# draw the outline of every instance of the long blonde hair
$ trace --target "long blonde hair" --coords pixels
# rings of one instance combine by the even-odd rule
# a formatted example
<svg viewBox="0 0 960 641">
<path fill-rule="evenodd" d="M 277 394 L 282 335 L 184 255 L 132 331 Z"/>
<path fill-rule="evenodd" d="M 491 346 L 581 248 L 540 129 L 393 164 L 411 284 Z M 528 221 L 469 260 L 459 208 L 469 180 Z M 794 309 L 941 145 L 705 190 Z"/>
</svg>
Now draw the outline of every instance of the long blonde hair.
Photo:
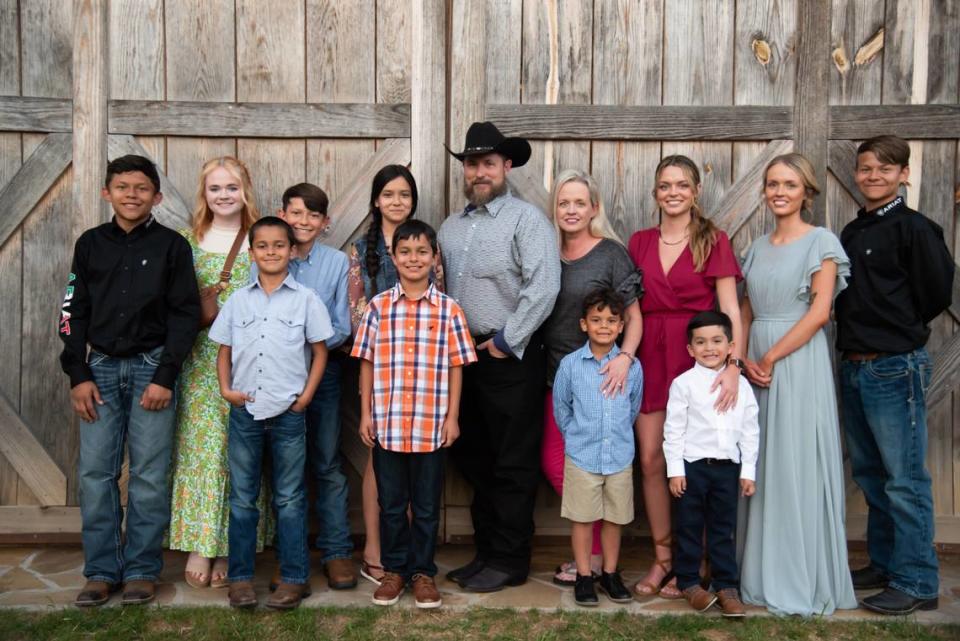
<svg viewBox="0 0 960 641">
<path fill-rule="evenodd" d="M 695 272 L 702 271 L 713 247 L 716 243 L 719 231 L 715 224 L 704 216 L 697 197 L 695 195 L 691 209 L 691 219 L 688 225 L 689 244 L 693 258 Z M 655 182 L 653 190 L 653 196 L 656 202 L 657 194 L 657 184 L 664 169 L 668 167 L 679 167 L 689 182 L 699 188 L 701 184 L 700 172 L 696 164 L 689 157 L 682 155 L 671 155 L 663 158 L 658 165 L 655 172 Z"/>
<path fill-rule="evenodd" d="M 799 153 L 794 152 L 778 156 L 771 160 L 764 169 L 761 193 L 764 192 L 768 171 L 774 166 L 780 164 L 785 166 L 797 173 L 800 177 L 804 185 L 805 195 L 802 207 L 803 211 L 812 212 L 813 202 L 816 196 L 820 194 L 821 190 L 815 176 L 815 171 L 812 164 L 806 157 Z"/>
<path fill-rule="evenodd" d="M 196 198 L 196 203 L 192 216 L 192 229 L 195 237 L 199 242 L 212 225 L 213 213 L 209 208 L 205 195 L 205 180 L 216 169 L 221 167 L 225 169 L 236 179 L 240 182 L 240 195 L 244 206 L 241 212 L 241 228 L 245 233 L 260 216 L 255 200 L 249 172 L 245 164 L 237 158 L 230 156 L 222 156 L 208 161 L 204 164 L 200 174 Z"/>
<path fill-rule="evenodd" d="M 606 238 L 614 241 L 622 245 L 622 241 L 614 230 L 605 214 L 605 209 L 598 185 L 590 174 L 574 169 L 563 170 L 556 179 L 551 193 L 550 208 L 550 215 L 558 236 L 558 243 L 562 238 L 561 231 L 559 227 L 557 213 L 557 206 L 560 189 L 569 182 L 577 182 L 586 186 L 588 190 L 591 204 L 597 212 L 589 224 L 589 233 L 595 238 Z"/>
</svg>

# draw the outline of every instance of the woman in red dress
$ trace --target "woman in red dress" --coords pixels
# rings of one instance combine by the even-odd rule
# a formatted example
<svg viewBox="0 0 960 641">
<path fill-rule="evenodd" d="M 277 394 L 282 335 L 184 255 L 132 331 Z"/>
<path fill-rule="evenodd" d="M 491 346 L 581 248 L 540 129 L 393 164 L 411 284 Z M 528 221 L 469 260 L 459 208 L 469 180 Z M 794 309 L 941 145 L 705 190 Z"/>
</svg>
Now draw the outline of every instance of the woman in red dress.
<svg viewBox="0 0 960 641">
<path fill-rule="evenodd" d="M 695 163 L 685 156 L 673 155 L 664 158 L 657 167 L 653 194 L 660 211 L 660 225 L 637 232 L 630 239 L 628 253 L 644 275 L 645 294 L 641 301 L 644 329 L 638 354 L 644 373 L 643 401 L 635 427 L 639 447 L 644 501 L 655 548 L 655 561 L 646 575 L 633 588 L 638 597 L 659 595 L 665 598 L 682 597 L 672 579 L 671 553 L 670 500 L 666 476 L 666 465 L 662 449 L 665 414 L 669 387 L 675 377 L 693 366 L 694 361 L 687 351 L 686 326 L 695 313 L 718 307 L 732 319 L 734 333 L 733 360 L 717 377 L 715 384 L 721 387 L 716 409 L 723 411 L 735 404 L 738 387 L 740 350 L 742 335 L 736 284 L 743 276 L 727 236 L 703 215 L 698 204 L 701 188 L 700 173 Z"/>
</svg>

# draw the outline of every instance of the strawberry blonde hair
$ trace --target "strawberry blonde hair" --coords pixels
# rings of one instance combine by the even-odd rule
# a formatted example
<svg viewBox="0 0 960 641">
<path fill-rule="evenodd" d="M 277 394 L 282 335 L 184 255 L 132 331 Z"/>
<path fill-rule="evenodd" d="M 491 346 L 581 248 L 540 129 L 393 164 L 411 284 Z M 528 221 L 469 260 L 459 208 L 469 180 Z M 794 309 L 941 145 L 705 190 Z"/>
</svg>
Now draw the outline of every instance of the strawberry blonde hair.
<svg viewBox="0 0 960 641">
<path fill-rule="evenodd" d="M 192 216 L 192 230 L 197 241 L 201 241 L 206 232 L 210 229 L 213 219 L 213 213 L 209 208 L 205 196 L 205 185 L 207 177 L 216 169 L 221 167 L 228 171 L 240 184 L 240 196 L 244 206 L 241 212 L 241 228 L 245 233 L 255 221 L 261 216 L 256 204 L 249 172 L 245 164 L 237 158 L 230 156 L 223 156 L 207 161 L 201 170 L 196 197 L 196 203 Z"/>
</svg>

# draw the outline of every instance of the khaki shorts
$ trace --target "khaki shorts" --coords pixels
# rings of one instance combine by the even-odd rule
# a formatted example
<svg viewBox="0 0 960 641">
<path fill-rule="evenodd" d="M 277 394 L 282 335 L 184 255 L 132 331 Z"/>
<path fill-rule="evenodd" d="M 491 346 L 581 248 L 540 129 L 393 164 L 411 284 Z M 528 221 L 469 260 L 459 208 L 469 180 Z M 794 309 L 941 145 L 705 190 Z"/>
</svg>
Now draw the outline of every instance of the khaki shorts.
<svg viewBox="0 0 960 641">
<path fill-rule="evenodd" d="M 634 518 L 633 487 L 633 466 L 611 475 L 594 474 L 579 468 L 565 455 L 561 516 L 572 521 L 586 523 L 602 520 L 621 525 L 629 524 Z"/>
</svg>

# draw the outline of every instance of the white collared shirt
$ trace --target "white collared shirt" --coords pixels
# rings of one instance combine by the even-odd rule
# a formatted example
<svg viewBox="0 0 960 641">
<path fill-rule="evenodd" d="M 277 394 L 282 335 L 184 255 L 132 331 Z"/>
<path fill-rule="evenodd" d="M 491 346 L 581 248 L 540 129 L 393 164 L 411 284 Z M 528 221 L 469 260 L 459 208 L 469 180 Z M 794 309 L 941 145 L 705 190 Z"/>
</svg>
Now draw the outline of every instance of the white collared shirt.
<svg viewBox="0 0 960 641">
<path fill-rule="evenodd" d="M 750 384 L 743 376 L 739 376 L 739 391 L 736 405 L 722 414 L 713 409 L 721 388 L 709 391 L 719 372 L 696 363 L 693 368 L 678 376 L 671 384 L 666 412 L 663 449 L 666 460 L 668 477 L 685 476 L 684 461 L 693 462 L 705 458 L 730 459 L 741 464 L 741 479 L 755 480 L 759 443 L 758 405 Z"/>
</svg>

